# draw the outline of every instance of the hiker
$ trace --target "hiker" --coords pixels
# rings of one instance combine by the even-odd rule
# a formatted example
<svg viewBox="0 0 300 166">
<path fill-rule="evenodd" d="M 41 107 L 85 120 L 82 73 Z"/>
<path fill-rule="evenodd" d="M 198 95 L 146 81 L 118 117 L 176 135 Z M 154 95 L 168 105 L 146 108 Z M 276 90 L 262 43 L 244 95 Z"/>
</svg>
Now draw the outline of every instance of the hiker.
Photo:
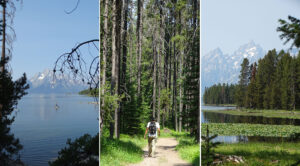
<svg viewBox="0 0 300 166">
<path fill-rule="evenodd" d="M 148 157 L 154 157 L 155 151 L 155 144 L 157 141 L 157 129 L 159 133 L 159 137 L 160 135 L 160 127 L 159 123 L 154 120 L 156 119 L 152 117 L 151 120 L 151 122 L 148 122 L 144 137 L 144 139 L 146 139 L 146 135 L 149 129 L 148 140 Z"/>
</svg>

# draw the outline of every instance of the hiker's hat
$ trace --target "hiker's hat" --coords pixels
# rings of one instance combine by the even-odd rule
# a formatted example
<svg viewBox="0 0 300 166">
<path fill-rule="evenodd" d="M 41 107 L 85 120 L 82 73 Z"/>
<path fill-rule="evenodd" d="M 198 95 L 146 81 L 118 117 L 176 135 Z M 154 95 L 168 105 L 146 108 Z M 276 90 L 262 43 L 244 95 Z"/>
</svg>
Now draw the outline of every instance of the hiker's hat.
<svg viewBox="0 0 300 166">
<path fill-rule="evenodd" d="M 151 117 L 151 121 L 155 121 L 155 118 L 153 117 Z"/>
</svg>

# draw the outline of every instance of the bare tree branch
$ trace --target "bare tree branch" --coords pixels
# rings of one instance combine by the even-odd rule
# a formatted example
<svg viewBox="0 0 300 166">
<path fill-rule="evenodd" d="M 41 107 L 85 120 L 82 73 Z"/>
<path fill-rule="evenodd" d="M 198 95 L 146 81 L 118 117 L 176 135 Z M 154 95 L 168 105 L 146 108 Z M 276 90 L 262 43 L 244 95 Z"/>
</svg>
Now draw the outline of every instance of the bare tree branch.
<svg viewBox="0 0 300 166">
<path fill-rule="evenodd" d="M 56 72 L 59 71 L 61 75 L 69 71 L 69 74 L 73 74 L 73 78 L 75 79 L 79 79 L 83 82 L 88 84 L 90 89 L 98 88 L 99 86 L 99 61 L 96 61 L 100 58 L 98 54 L 94 56 L 92 54 L 90 50 L 91 45 L 97 52 L 99 49 L 97 46 L 96 42 L 99 42 L 99 39 L 93 39 L 78 44 L 73 48 L 72 48 L 70 52 L 65 53 L 59 56 L 55 63 L 53 71 L 54 75 L 53 76 L 53 81 L 55 81 L 56 77 Z M 88 54 L 92 56 L 93 57 L 92 61 L 87 64 L 83 57 L 83 53 L 79 50 L 86 45 L 88 48 Z M 87 65 L 89 65 L 88 69 Z"/>
<path fill-rule="evenodd" d="M 74 12 L 78 7 L 80 2 L 80 0 L 77 0 L 76 6 L 70 11 L 66 11 L 65 9 L 65 12 L 66 14 L 70 14 Z"/>
</svg>

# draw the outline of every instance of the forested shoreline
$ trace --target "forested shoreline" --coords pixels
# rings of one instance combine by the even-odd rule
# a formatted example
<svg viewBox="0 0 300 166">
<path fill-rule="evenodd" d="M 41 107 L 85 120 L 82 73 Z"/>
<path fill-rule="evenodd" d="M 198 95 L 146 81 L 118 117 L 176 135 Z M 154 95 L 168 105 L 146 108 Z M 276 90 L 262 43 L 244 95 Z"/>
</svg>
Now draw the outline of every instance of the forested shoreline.
<svg viewBox="0 0 300 166">
<path fill-rule="evenodd" d="M 203 96 L 203 100 L 206 106 L 207 105 L 218 105 L 231 104 L 235 104 L 235 91 L 237 86 L 234 84 L 224 84 L 226 83 L 220 84 L 216 84 L 210 87 L 205 87 L 204 95 Z"/>
<path fill-rule="evenodd" d="M 205 88 L 204 96 L 203 96 L 205 104 L 235 104 L 239 107 L 258 109 L 275 109 L 294 110 L 300 108 L 300 53 L 297 55 L 292 55 L 287 51 L 280 50 L 279 52 L 274 49 L 269 51 L 263 58 L 258 60 L 258 64 L 255 62 L 251 65 L 246 57 L 241 66 L 238 84 L 222 84 L 214 85 L 208 88 Z"/>
<path fill-rule="evenodd" d="M 119 138 L 121 133 L 135 135 L 143 131 L 147 122 L 151 116 L 155 117 L 162 127 L 172 128 L 176 131 L 188 131 L 199 141 L 199 64 L 200 60 L 199 49 L 199 1 L 195 0 L 191 1 L 173 0 L 164 1 L 160 0 L 139 0 L 135 1 L 127 0 L 116 0 L 112 1 L 104 0 L 101 3 L 101 16 L 100 20 L 101 44 L 100 50 L 101 54 L 101 120 L 100 125 L 101 131 L 109 129 L 111 138 Z"/>
</svg>

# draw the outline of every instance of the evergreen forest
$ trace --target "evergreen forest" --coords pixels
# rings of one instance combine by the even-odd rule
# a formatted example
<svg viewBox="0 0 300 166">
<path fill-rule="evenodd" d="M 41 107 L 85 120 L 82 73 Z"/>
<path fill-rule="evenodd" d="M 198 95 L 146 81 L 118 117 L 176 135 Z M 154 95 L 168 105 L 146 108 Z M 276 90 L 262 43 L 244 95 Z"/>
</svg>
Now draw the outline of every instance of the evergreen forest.
<svg viewBox="0 0 300 166">
<path fill-rule="evenodd" d="M 121 133 L 136 135 L 143 131 L 150 117 L 155 117 L 162 127 L 167 127 L 179 131 L 189 131 L 197 141 L 199 137 L 199 62 L 199 1 L 195 0 L 170 0 L 166 1 L 158 0 L 136 0 L 138 1 L 127 0 L 123 1 L 119 0 L 110 1 L 104 0 L 101 3 L 101 27 L 100 34 L 101 47 L 100 51 L 101 57 L 101 86 L 100 90 L 101 96 L 101 131 L 109 129 L 111 138 L 119 138 Z"/>
<path fill-rule="evenodd" d="M 238 83 L 234 85 L 220 84 L 205 88 L 204 96 L 203 96 L 205 104 L 235 104 L 239 107 L 259 109 L 273 109 L 294 110 L 300 108 L 299 102 L 300 100 L 300 54 L 296 55 L 292 55 L 287 51 L 276 51 L 276 49 L 268 51 L 264 58 L 258 60 L 258 63 L 249 64 L 248 58 L 244 59 L 242 64 Z"/>
<path fill-rule="evenodd" d="M 199 116 L 200 100 L 199 92 L 200 80 L 200 49 L 199 0 L 118 0 L 101 0 L 100 9 L 100 58 L 101 62 L 100 69 L 100 134 L 100 164 L 107 165 L 125 162 L 126 163 L 141 162 L 143 154 L 142 148 L 147 148 L 146 141 L 143 137 L 148 123 L 153 116 L 159 122 L 163 137 L 173 137 L 171 138 L 158 138 L 158 143 L 165 141 L 169 143 L 168 139 L 176 138 L 179 142 L 176 147 L 182 158 L 195 165 L 199 165 L 200 120 Z M 132 159 L 134 154 L 131 149 L 135 149 L 136 155 L 136 160 Z M 111 157 L 120 158 L 112 162 Z M 116 151 L 114 147 L 124 149 Z M 162 146 L 171 146 L 167 143 Z M 169 163 L 174 161 L 165 161 Z"/>
</svg>

